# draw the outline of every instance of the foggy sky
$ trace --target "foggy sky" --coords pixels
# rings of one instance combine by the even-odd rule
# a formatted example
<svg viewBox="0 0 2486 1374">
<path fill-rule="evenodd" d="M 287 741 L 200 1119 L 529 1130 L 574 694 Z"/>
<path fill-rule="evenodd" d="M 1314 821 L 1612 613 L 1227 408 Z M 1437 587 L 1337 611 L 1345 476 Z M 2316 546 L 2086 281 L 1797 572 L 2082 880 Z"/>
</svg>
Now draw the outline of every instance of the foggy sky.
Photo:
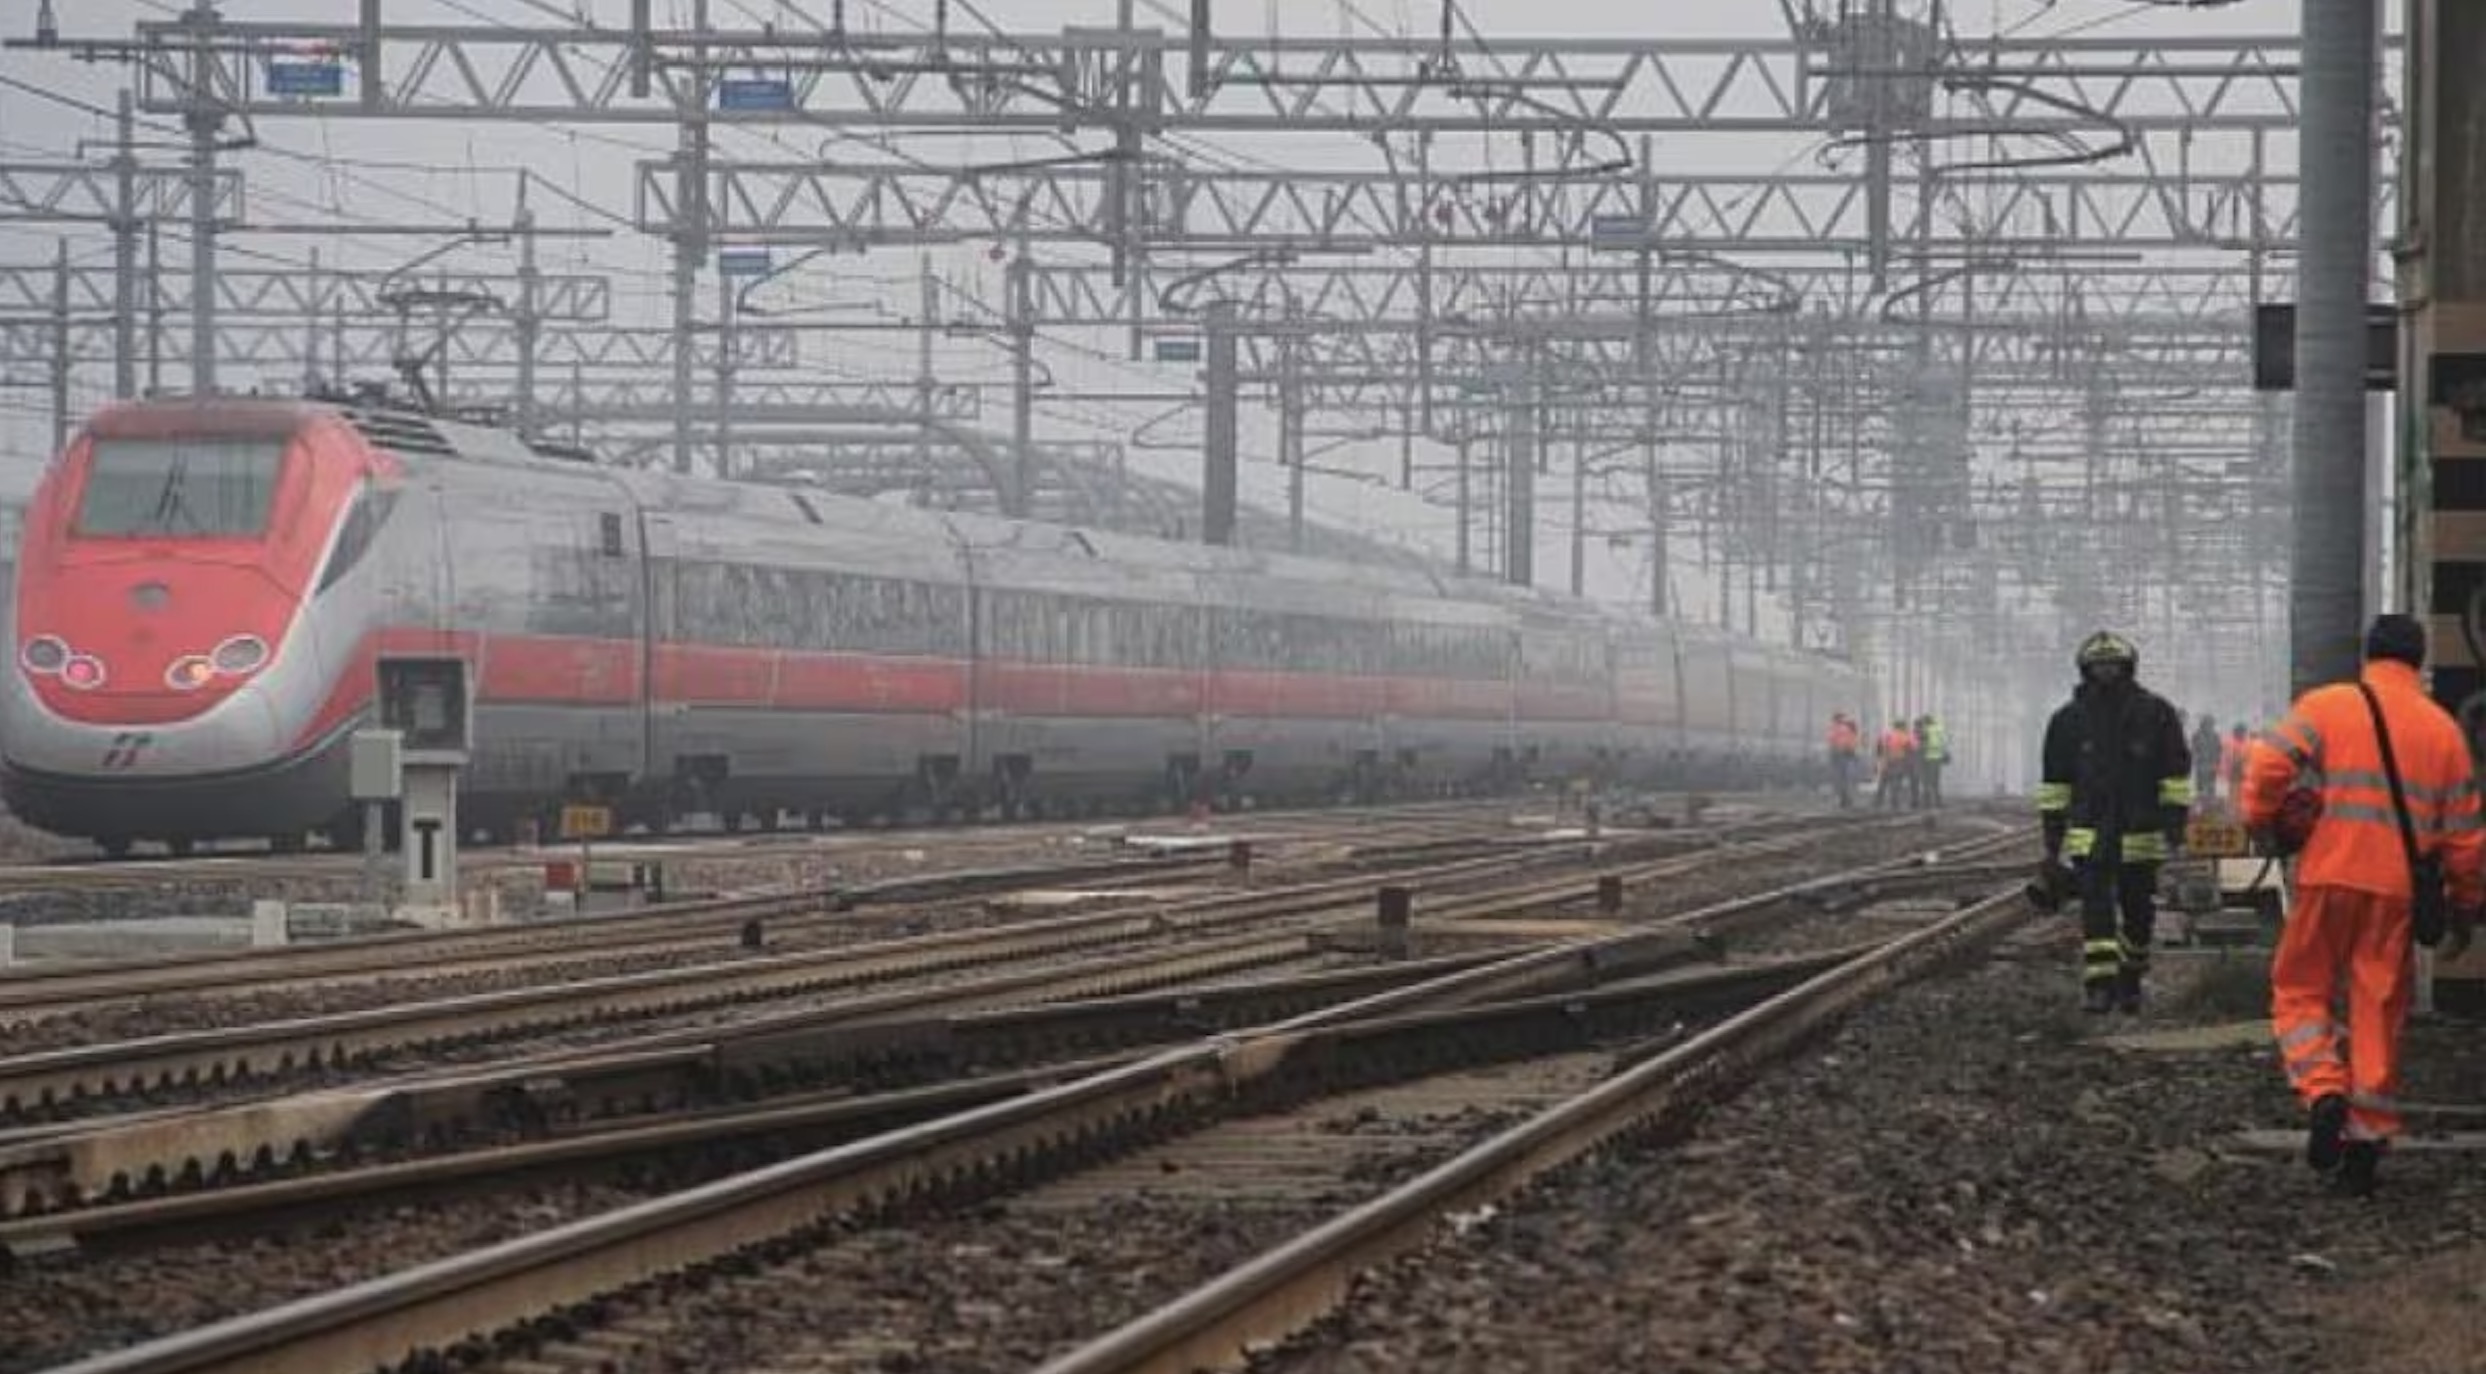
<svg viewBox="0 0 2486 1374">
<path fill-rule="evenodd" d="M 574 131 L 298 118 L 263 122 L 258 137 L 284 153 L 242 157 L 253 218 L 308 224 L 498 220 L 510 213 L 518 166 L 542 176 L 556 194 L 538 193 L 534 207 L 545 225 L 612 225 L 569 204 L 574 198 L 628 215 L 631 162 L 672 152 L 669 129 L 585 127 Z M 1462 11 L 1489 36 L 1779 37 L 1784 31 L 1773 0 L 1468 0 Z M 2293 33 L 2301 0 L 2254 0 L 2204 12 L 2095 0 L 1956 0 L 1947 10 L 1964 37 L 2006 30 L 2019 38 L 2073 33 L 2098 38 Z M 1216 0 L 1219 32 L 1243 38 L 1268 34 L 1272 16 L 1287 35 L 1433 34 L 1439 7 L 1405 0 Z M 663 323 L 670 246 L 623 229 L 609 239 L 549 244 L 545 268 L 615 273 L 616 313 L 647 324 Z M 15 89 L 0 88 L 0 159 L 61 160 L 83 141 L 110 137 L 110 123 Z M 389 0 L 391 22 L 552 24 L 551 11 L 621 25 L 627 0 Z M 225 261 L 234 266 L 300 266 L 316 242 L 329 266 L 393 267 L 430 245 L 423 239 L 313 239 L 276 234 L 233 237 Z M 911 308 L 913 253 L 828 258 L 789 291 L 818 301 L 874 295 Z M 973 31 L 978 13 L 1013 33 L 1112 24 L 1115 0 L 981 0 L 951 5 L 954 27 Z M 1095 353 L 1055 347 L 1044 356 L 1064 389 L 1163 388 L 1186 384 L 1165 369 L 1120 360 L 1114 340 L 1077 340 Z M 49 53 L 0 52 L 0 75 L 98 106 L 110 106 L 123 76 Z M 1665 139 L 1660 152 L 1672 167 L 1757 169 L 1778 166 L 1806 150 L 1791 139 Z M 912 371 L 912 348 L 880 335 L 844 349 L 814 336 L 805 343 L 822 376 L 887 376 Z M 58 0 L 64 31 L 73 37 L 122 34 L 134 20 L 170 18 L 186 0 Z M 1248 157 L 1283 157 L 1294 166 L 1378 167 L 1368 142 L 1301 138 L 1280 147 L 1224 142 Z M 0 390 L 0 451 L 42 448 L 44 394 L 13 375 Z M 1045 410 L 1042 438 L 1118 438 L 1138 417 L 1093 405 Z M 354 0 L 226 0 L 226 18 L 351 20 Z M 929 22 L 931 0 L 849 0 L 849 22 L 861 30 L 916 29 Z M 1007 371 L 990 344 L 951 341 L 941 347 L 945 379 L 999 382 Z M 52 227 L 0 226 L 0 262 L 48 261 L 60 232 Z M 803 151 L 785 138 L 728 129 L 718 134 L 720 154 L 784 160 Z M 1592 551 L 1594 591 L 1627 600 L 1640 576 L 1630 557 Z M 780 0 L 710 0 L 712 23 L 741 28 L 766 17 L 792 23 Z M 984 136 L 961 145 L 969 157 L 994 160 L 1060 151 L 1051 139 Z M 943 256 L 942 269 L 997 303 L 998 268 L 973 251 Z M 1393 470 L 1396 444 L 1348 445 L 1320 462 Z M 35 0 L 0 0 L 0 37 L 30 37 Z M 1139 0 L 1139 22 L 1179 29 L 1183 0 Z M 1548 526 L 1538 539 L 1542 579 L 1560 581 L 1564 539 Z M 108 239 L 97 229 L 67 234 L 79 262 L 109 262 Z M 448 261 L 505 270 L 502 251 L 477 246 Z M 109 369 L 93 368 L 79 380 L 82 405 L 101 399 Z M 691 0 L 657 0 L 659 22 L 687 23 Z M 805 12 L 825 19 L 829 0 L 804 0 Z M 1266 455 L 1265 433 L 1250 433 L 1245 446 Z M 167 145 L 150 156 L 174 162 L 179 150 Z M 1539 493 L 1547 507 L 1564 507 L 1556 492 Z M 2204 139 L 2204 160 L 2217 157 L 2217 140 Z M 161 119 L 154 140 L 174 138 Z"/>
</svg>

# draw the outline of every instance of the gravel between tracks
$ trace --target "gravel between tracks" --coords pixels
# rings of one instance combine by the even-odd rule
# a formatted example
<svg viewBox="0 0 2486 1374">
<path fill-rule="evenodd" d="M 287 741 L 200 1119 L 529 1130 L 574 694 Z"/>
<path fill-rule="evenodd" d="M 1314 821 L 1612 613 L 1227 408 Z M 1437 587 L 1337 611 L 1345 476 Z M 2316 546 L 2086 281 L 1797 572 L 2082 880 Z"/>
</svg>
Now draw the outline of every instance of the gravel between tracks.
<svg viewBox="0 0 2486 1374">
<path fill-rule="evenodd" d="M 1700 1369 L 1704 1371 L 2268 1371 L 2360 1366 L 2423 1374 L 2475 1369 L 2475 1346 L 2443 1338 L 2452 1329 L 2475 1335 L 2486 1182 L 2449 1155 L 2396 1158 L 2383 1197 L 2365 1204 L 2331 1198 L 2297 1160 L 2235 1149 L 2238 1129 L 2297 1124 L 2265 1039 L 2174 1052 L 2111 1048 L 2072 1007 L 2071 948 L 2058 927 L 2025 956 L 1901 991 L 1713 1114 L 1688 1144 L 1628 1146 L 1548 1179 L 1508 1204 L 1493 1222 L 1369 1276 L 1346 1311 L 1254 1363 L 1259 1374 L 1353 1374 L 1381 1370 Z M 2139 1030 L 2257 1017 L 2262 992 L 2249 962 L 2153 1009 Z M 2480 1070 L 2456 1064 L 2457 1030 L 2421 1030 L 2413 1094 L 2478 1096 Z M 2395 1357 L 2377 1359 L 2370 1341 L 2388 1323 Z M 2411 1330 L 2411 1315 L 2459 1326 Z"/>
</svg>

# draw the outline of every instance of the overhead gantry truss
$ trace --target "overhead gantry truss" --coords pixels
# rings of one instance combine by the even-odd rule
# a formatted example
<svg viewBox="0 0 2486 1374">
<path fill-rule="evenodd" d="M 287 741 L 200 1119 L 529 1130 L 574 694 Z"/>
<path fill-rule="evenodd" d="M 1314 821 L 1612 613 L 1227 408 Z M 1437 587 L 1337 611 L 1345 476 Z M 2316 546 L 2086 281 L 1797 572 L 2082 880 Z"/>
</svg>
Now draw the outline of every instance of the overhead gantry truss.
<svg viewBox="0 0 2486 1374">
<path fill-rule="evenodd" d="M 413 274 L 293 270 L 223 269 L 212 278 L 215 314 L 224 319 L 319 321 L 341 315 L 359 319 L 411 311 L 417 320 L 427 313 L 422 301 L 451 299 L 490 303 L 515 312 L 523 303 L 536 320 L 597 323 L 610 319 L 611 283 L 601 275 L 543 273 L 530 280 L 516 274 L 426 269 Z M 116 274 L 110 269 L 71 266 L 64 279 L 51 265 L 0 264 L 0 313 L 31 313 L 57 308 L 65 279 L 67 308 L 74 313 L 107 312 L 116 308 Z M 151 280 L 151 292 L 142 298 L 145 308 L 186 315 L 194 305 L 188 275 L 164 272 Z"/>
<path fill-rule="evenodd" d="M 1125 239 L 1156 252 L 1366 252 L 1474 248 L 1627 249 L 1638 244 L 1675 252 L 1822 257 L 1869 252 L 1878 208 L 1866 178 L 1852 170 L 1760 174 L 1676 173 L 1661 166 L 1596 173 L 1431 174 L 1402 166 L 1330 171 L 1211 168 L 1167 155 L 1123 163 L 928 166 L 839 160 L 829 148 L 814 162 L 710 159 L 702 202 L 686 207 L 682 167 L 673 159 L 641 161 L 635 177 L 635 223 L 646 233 L 674 236 L 698 225 L 723 241 L 865 247 L 996 241 L 1101 245 Z M 1924 250 L 1946 259 L 1994 253 L 2079 258 L 2111 250 L 2227 253 L 2292 249 L 2298 237 L 2298 186 L 2292 174 L 2157 165 L 2152 144 L 2089 171 L 1984 169 L 1899 178 L 1888 238 L 1896 251 Z M 2378 222 L 2393 223 L 2389 190 L 2377 206 Z"/>
<path fill-rule="evenodd" d="M 1856 127 L 1850 100 L 1860 78 L 1908 85 L 1911 129 L 1922 136 L 1992 135 L 2000 124 L 2023 136 L 2294 128 L 2299 44 L 2292 36 L 2006 38 L 1928 51 L 1919 62 L 1872 70 L 1840 39 L 1523 38 L 1264 38 L 1077 26 L 1050 33 L 808 31 L 796 23 L 771 29 L 385 24 L 378 0 L 364 0 L 360 23 L 180 19 L 139 23 L 134 40 L 63 40 L 68 52 L 136 60 L 142 110 L 181 114 L 206 100 L 234 115 L 280 118 L 331 111 L 369 118 L 674 125 L 688 109 L 718 124 L 1065 132 L 1135 123 L 1150 132 L 1561 135 L 1812 133 Z M 324 51 L 346 69 L 333 94 L 278 91 L 270 74 Z M 765 105 L 714 104 L 720 80 L 771 81 Z"/>
</svg>

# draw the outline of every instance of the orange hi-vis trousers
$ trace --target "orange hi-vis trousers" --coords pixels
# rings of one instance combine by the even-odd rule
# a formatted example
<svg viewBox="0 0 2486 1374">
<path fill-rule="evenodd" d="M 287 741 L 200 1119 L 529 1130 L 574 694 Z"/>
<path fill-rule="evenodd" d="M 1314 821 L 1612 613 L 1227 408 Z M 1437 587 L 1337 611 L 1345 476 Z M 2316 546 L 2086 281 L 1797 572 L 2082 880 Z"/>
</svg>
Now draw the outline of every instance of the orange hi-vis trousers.
<svg viewBox="0 0 2486 1374">
<path fill-rule="evenodd" d="M 2345 1094 L 2350 1104 L 2349 1139 L 2386 1140 L 2398 1134 L 2402 1126 L 2396 1103 L 2401 1037 L 2414 987 L 2412 923 L 2408 901 L 2347 888 L 2318 886 L 2299 889 L 2271 966 L 2273 1025 L 2286 1073 L 2299 1098 L 2308 1105 L 2329 1094 Z M 2344 1027 L 2333 1012 L 2344 986 L 2346 1013 Z"/>
</svg>

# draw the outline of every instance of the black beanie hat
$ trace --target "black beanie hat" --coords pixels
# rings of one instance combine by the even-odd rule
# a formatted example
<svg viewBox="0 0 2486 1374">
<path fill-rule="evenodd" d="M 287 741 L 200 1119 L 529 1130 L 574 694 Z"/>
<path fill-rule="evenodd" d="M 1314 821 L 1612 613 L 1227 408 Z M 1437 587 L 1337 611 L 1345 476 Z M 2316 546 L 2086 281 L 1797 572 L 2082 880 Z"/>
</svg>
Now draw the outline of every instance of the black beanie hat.
<svg viewBox="0 0 2486 1374">
<path fill-rule="evenodd" d="M 2399 614 L 2383 614 L 2375 619 L 2365 636 L 2364 653 L 2366 660 L 2393 659 L 2416 669 L 2424 665 L 2427 643 L 2424 627 L 2414 618 Z"/>
</svg>

